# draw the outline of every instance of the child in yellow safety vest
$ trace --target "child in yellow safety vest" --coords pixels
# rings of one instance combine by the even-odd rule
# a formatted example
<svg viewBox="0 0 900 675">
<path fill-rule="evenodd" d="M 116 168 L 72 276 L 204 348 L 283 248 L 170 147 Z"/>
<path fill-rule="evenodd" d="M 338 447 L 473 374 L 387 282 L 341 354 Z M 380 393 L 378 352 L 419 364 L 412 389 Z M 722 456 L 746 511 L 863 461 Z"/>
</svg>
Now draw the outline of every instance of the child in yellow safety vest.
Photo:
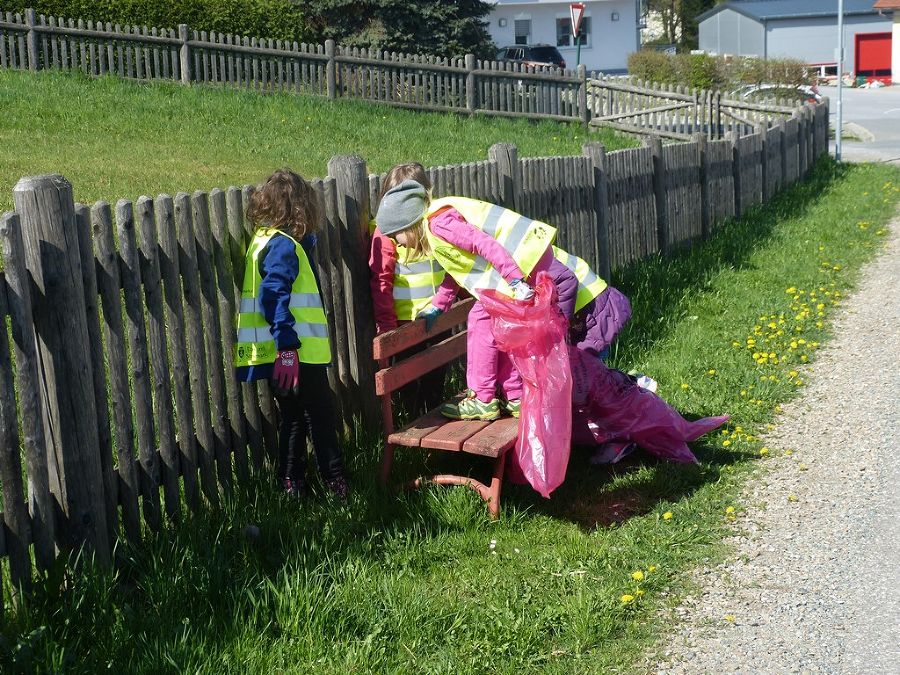
<svg viewBox="0 0 900 675">
<path fill-rule="evenodd" d="M 555 228 L 494 204 L 461 197 L 446 197 L 432 202 L 424 185 L 412 180 L 407 180 L 385 192 L 376 216 L 377 228 L 385 235 L 417 253 L 430 253 L 453 280 L 477 298 L 481 289 L 492 288 L 520 300 L 529 300 L 535 295 L 529 283 L 541 271 L 548 271 L 557 287 L 559 307 L 568 320 L 573 316 L 578 285 L 574 272 L 554 258 L 551 245 L 556 235 Z M 480 301 L 474 304 L 468 317 L 467 346 L 467 396 L 457 404 L 447 404 L 440 411 L 450 418 L 492 420 L 500 417 L 502 410 L 518 417 L 522 387 L 521 378 L 507 355 L 499 351 L 490 328 L 490 319 Z M 440 314 L 444 308 L 434 304 L 419 314 L 428 321 Z"/>
<path fill-rule="evenodd" d="M 369 224 L 372 237 L 369 265 L 371 273 L 370 284 L 377 333 L 385 332 L 416 318 L 420 312 L 434 305 L 446 312 L 451 306 L 458 288 L 450 277 L 447 286 L 442 287 L 446 274 L 434 257 L 399 246 L 389 237 L 380 232 L 374 220 Z M 430 193 L 431 183 L 424 168 L 419 162 L 395 165 L 386 175 L 381 188 L 381 198 L 389 190 L 406 180 L 415 180 Z M 435 297 L 440 289 L 441 297 Z"/>
<path fill-rule="evenodd" d="M 434 305 L 446 312 L 457 297 L 458 287 L 432 256 L 400 246 L 379 231 L 374 220 L 369 224 L 372 237 L 369 262 L 370 272 L 370 285 L 377 334 L 383 333 L 415 319 Z M 418 413 L 432 409 L 442 400 L 446 368 L 441 366 L 427 373 L 401 390 L 400 397 L 410 411 Z M 430 192 L 431 184 L 423 164 L 413 162 L 395 166 L 387 172 L 381 187 L 381 199 L 387 191 L 406 180 L 417 181 Z M 449 336 L 440 335 L 403 352 L 397 358 L 406 358 Z M 434 319 L 426 316 L 426 321 Z"/>
<path fill-rule="evenodd" d="M 328 490 L 345 501 L 348 493 L 341 450 L 337 440 L 334 410 L 326 369 L 332 358 L 318 278 L 312 263 L 315 234 L 320 222 L 320 209 L 316 194 L 307 181 L 287 168 L 272 174 L 251 196 L 246 215 L 257 228 L 247 251 L 240 306 L 237 319 L 237 338 L 234 358 L 238 380 L 248 382 L 263 379 L 271 379 L 281 415 L 278 470 L 283 489 L 293 497 L 303 497 L 307 493 L 306 470 L 307 434 L 311 436 L 320 474 Z"/>
</svg>

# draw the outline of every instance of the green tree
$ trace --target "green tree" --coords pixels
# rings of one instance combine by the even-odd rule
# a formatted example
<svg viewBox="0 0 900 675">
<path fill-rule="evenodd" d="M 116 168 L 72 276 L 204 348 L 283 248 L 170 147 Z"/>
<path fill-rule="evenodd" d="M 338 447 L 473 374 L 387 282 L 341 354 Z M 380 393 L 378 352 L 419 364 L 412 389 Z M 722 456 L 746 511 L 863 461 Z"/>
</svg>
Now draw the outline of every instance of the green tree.
<svg viewBox="0 0 900 675">
<path fill-rule="evenodd" d="M 454 56 L 472 52 L 479 56 L 488 57 L 494 53 L 495 48 L 487 31 L 486 18 L 493 6 L 482 0 L 463 0 L 455 2 L 445 2 L 441 0 L 420 0 L 413 2 L 406 0 L 308 0 L 302 4 L 308 28 L 319 39 L 331 38 L 341 44 L 363 47 L 373 47 L 390 51 Z"/>
<path fill-rule="evenodd" d="M 722 0 L 648 0 L 647 7 L 650 12 L 657 14 L 661 21 L 663 26 L 665 41 L 671 44 L 676 44 L 683 49 L 696 49 L 698 45 L 698 26 L 696 20 L 696 16 L 706 11 Z"/>
</svg>

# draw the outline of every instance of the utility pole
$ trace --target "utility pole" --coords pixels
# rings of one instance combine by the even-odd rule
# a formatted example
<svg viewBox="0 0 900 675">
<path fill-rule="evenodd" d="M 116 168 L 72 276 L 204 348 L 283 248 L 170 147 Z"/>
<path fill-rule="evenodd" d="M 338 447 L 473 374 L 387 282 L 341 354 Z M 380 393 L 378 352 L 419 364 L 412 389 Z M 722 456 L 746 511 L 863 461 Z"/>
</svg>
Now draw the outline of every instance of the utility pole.
<svg viewBox="0 0 900 675">
<path fill-rule="evenodd" d="M 835 159 L 841 162 L 843 112 L 842 108 L 843 70 L 844 42 L 843 19 L 843 0 L 838 0 L 838 45 L 836 54 L 838 86 L 837 101 L 837 121 L 835 135 Z"/>
</svg>

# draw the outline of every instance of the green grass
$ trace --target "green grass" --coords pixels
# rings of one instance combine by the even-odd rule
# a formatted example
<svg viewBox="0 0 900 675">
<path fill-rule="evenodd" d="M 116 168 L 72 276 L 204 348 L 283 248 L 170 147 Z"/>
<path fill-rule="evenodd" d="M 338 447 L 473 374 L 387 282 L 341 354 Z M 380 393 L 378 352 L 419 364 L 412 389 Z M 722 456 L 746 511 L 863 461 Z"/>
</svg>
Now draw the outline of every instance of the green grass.
<svg viewBox="0 0 900 675">
<path fill-rule="evenodd" d="M 587 134 L 580 125 L 416 112 L 352 101 L 330 102 L 324 98 L 286 94 L 264 95 L 250 91 L 161 84 L 144 85 L 107 78 L 92 81 L 78 74 L 42 73 L 36 75 L 2 69 L 0 81 L 0 211 L 12 208 L 11 189 L 21 176 L 60 172 L 73 184 L 76 200 L 91 202 L 102 199 L 112 203 L 121 198 L 257 183 L 275 168 L 288 165 L 308 177 L 325 177 L 329 158 L 339 154 L 358 154 L 366 160 L 369 172 L 383 172 L 398 162 L 417 161 L 433 166 L 483 160 L 494 142 L 514 142 L 523 156 L 579 155 Z M 636 141 L 619 133 L 590 133 L 590 140 L 601 140 L 612 150 L 637 145 Z"/>
<path fill-rule="evenodd" d="M 631 297 L 636 312 L 613 357 L 620 367 L 639 367 L 660 381 L 660 393 L 689 415 L 731 413 L 729 428 L 694 444 L 700 466 L 675 465 L 640 456 L 609 469 L 589 466 L 586 449 L 575 449 L 567 482 L 546 502 L 523 487 L 506 487 L 501 521 L 488 522 L 485 508 L 469 490 L 444 488 L 384 496 L 374 489 L 378 442 L 361 437 L 349 439 L 347 452 L 356 492 L 348 507 L 318 500 L 302 504 L 286 501 L 265 480 L 226 505 L 222 513 L 197 517 L 136 548 L 120 549 L 121 567 L 113 576 L 85 566 L 62 587 L 51 581 L 17 612 L 7 612 L 0 627 L 0 669 L 81 672 L 404 672 L 596 673 L 641 670 L 635 664 L 665 636 L 664 611 L 686 588 L 687 571 L 728 555 L 721 541 L 742 519 L 737 490 L 751 467 L 765 465 L 758 438 L 774 420 L 780 405 L 803 390 L 797 383 L 815 363 L 816 345 L 826 342 L 830 320 L 864 263 L 877 252 L 900 197 L 900 171 L 884 165 L 837 166 L 825 159 L 808 182 L 785 191 L 770 204 L 723 226 L 714 238 L 668 260 L 654 259 L 628 269 L 613 281 Z M 408 477 L 422 468 L 413 453 L 401 452 L 397 474 Z M 471 467 L 483 475 L 488 468 L 467 457 L 439 460 Z M 778 365 L 753 360 L 763 348 L 778 355 Z M 249 522 L 260 526 L 257 540 L 242 534 Z M 647 575 L 641 583 L 631 578 L 638 569 Z M 623 593 L 637 598 L 623 604 Z"/>
</svg>

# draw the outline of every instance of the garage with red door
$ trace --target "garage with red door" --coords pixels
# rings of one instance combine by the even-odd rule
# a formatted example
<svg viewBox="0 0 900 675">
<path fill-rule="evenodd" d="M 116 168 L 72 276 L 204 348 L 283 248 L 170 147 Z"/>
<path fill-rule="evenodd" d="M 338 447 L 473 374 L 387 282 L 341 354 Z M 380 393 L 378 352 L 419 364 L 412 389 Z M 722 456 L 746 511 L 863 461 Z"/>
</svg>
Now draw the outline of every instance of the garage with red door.
<svg viewBox="0 0 900 675">
<path fill-rule="evenodd" d="M 888 32 L 880 32 L 878 33 L 856 33 L 855 38 L 855 53 L 856 75 L 864 77 L 868 80 L 877 79 L 889 82 L 891 75 L 891 46 L 892 34 Z"/>
</svg>

